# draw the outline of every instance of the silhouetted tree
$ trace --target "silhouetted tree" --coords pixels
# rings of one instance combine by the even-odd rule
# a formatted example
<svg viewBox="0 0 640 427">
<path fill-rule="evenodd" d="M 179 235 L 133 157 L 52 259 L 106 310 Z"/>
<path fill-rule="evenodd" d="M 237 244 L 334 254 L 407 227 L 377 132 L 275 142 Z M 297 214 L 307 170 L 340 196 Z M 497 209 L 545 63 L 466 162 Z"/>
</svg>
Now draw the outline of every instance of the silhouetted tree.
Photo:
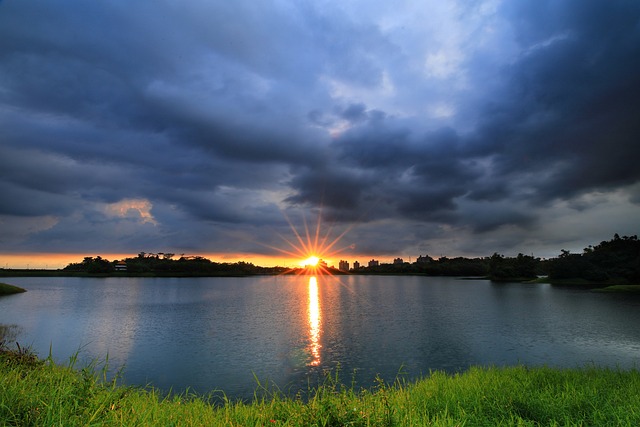
<svg viewBox="0 0 640 427">
<path fill-rule="evenodd" d="M 551 280 L 572 279 L 582 279 L 586 281 L 601 283 L 605 282 L 640 283 L 640 243 L 636 235 L 620 237 L 616 232 L 612 240 L 602 242 L 595 246 L 590 246 L 584 250 L 582 254 L 573 254 L 563 249 L 558 257 L 549 262 L 549 276 Z"/>
<path fill-rule="evenodd" d="M 495 252 L 489 259 L 489 276 L 494 280 L 523 279 L 531 279 L 537 277 L 538 267 L 540 260 L 536 258 L 519 253 L 516 258 L 507 258 Z"/>
<path fill-rule="evenodd" d="M 63 269 L 66 271 L 81 272 L 91 274 L 106 274 L 115 271 L 114 264 L 107 260 L 99 256 L 94 257 L 85 257 L 81 263 L 72 263 L 68 265 Z"/>
</svg>

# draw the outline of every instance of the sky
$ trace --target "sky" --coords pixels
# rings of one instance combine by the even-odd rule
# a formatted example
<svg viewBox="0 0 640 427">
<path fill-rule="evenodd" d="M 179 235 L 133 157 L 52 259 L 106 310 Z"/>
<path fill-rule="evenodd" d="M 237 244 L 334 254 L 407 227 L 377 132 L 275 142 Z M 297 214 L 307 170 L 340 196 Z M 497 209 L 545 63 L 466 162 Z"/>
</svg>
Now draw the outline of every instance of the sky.
<svg viewBox="0 0 640 427">
<path fill-rule="evenodd" d="M 330 261 L 404 258 L 408 262 L 423 254 L 438 257 L 532 254 L 541 257 L 555 257 L 564 249 L 576 252 L 614 236 L 640 234 L 640 7 L 637 0 L 397 1 L 359 0 L 157 1 L 0 0 L 0 267 L 60 266 L 65 255 L 80 261 L 82 256 L 155 252 L 208 256 L 216 261 L 246 260 L 261 265 L 285 265 L 297 256 L 302 242 L 324 243 L 323 256 Z"/>
</svg>

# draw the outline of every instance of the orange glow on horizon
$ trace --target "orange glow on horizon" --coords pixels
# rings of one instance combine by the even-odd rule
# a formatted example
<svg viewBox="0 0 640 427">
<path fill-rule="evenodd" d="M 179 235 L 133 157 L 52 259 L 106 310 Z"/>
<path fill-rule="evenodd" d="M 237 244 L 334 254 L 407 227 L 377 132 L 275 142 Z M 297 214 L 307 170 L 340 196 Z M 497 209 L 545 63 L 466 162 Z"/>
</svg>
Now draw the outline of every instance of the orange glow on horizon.
<svg viewBox="0 0 640 427">
<path fill-rule="evenodd" d="M 282 267 L 292 269 L 310 267 L 313 271 L 308 274 L 322 274 L 325 266 L 337 266 L 338 257 L 327 258 L 318 255 L 282 256 L 273 256 L 249 253 L 185 253 L 184 256 L 201 256 L 214 262 L 225 263 L 247 262 L 262 267 Z M 85 253 L 0 253 L 0 268 L 13 269 L 61 269 L 72 263 L 81 263 L 86 256 L 94 257 L 99 256 L 110 261 L 120 260 L 137 257 L 139 253 L 111 253 L 87 252 Z M 391 262 L 393 255 L 389 255 L 381 259 L 379 255 L 353 254 L 345 258 L 351 263 L 357 259 L 362 264 L 366 264 L 367 259 L 375 258 L 383 262 Z M 307 259 L 312 257 L 319 258 L 315 265 Z M 178 260 L 183 254 L 176 253 L 173 259 Z"/>
<path fill-rule="evenodd" d="M 274 251 L 275 255 L 271 255 L 251 253 L 224 253 L 208 252 L 181 254 L 177 248 L 172 259 L 178 259 L 182 256 L 200 256 L 215 262 L 224 263 L 247 262 L 262 267 L 281 267 L 294 269 L 302 267 L 307 271 L 303 274 L 319 274 L 328 273 L 327 266 L 336 266 L 339 254 L 348 249 L 354 250 L 355 245 L 350 245 L 338 247 L 340 241 L 350 229 L 350 226 L 340 233 L 336 238 L 330 239 L 331 227 L 325 232 L 321 232 L 321 225 L 320 214 L 315 225 L 311 230 L 303 215 L 303 231 L 299 232 L 285 213 L 285 218 L 289 225 L 295 239 L 289 239 L 281 235 L 280 236 L 288 245 L 290 249 L 285 249 L 260 242 L 254 242 Z M 0 268 L 17 269 L 61 269 L 72 263 L 81 263 L 85 257 L 94 257 L 99 256 L 106 260 L 113 261 L 137 257 L 139 252 L 131 253 L 104 253 L 88 251 L 84 253 L 0 253 Z M 360 254 L 361 259 L 367 258 Z M 165 250 L 165 254 L 170 252 Z"/>
<path fill-rule="evenodd" d="M 72 263 L 81 263 L 85 257 L 89 256 L 94 257 L 99 256 L 110 261 L 119 260 L 137 256 L 137 254 L 117 254 L 111 253 L 107 254 L 93 253 L 0 253 L 0 268 L 17 269 L 61 269 Z"/>
<path fill-rule="evenodd" d="M 85 253 L 0 253 L 0 268 L 15 269 L 61 269 L 72 263 L 81 263 L 86 256 L 94 257 L 99 256 L 110 261 L 120 260 L 137 257 L 139 253 L 111 253 L 87 252 Z M 275 267 L 298 268 L 303 266 L 298 258 L 245 253 L 236 253 L 232 254 L 224 253 L 185 253 L 184 256 L 200 256 L 208 259 L 214 262 L 223 263 L 248 262 L 261 267 Z M 184 254 L 176 253 L 173 259 L 178 259 Z"/>
<path fill-rule="evenodd" d="M 320 261 L 320 259 L 316 256 L 311 256 L 306 259 L 301 261 L 300 260 L 300 265 L 304 267 L 309 266 L 313 267 L 317 266 Z"/>
<path fill-rule="evenodd" d="M 81 263 L 86 256 L 94 257 L 99 256 L 109 261 L 120 260 L 137 257 L 139 253 L 127 253 L 129 254 L 115 253 L 85 252 L 87 253 L 0 253 L 0 268 L 15 269 L 61 269 L 72 263 Z M 215 262 L 224 263 L 247 262 L 263 267 L 299 267 L 298 261 L 288 258 L 270 256 L 253 254 L 241 254 L 205 253 L 192 254 L 190 253 L 183 256 L 201 256 Z M 172 259 L 178 260 L 182 254 L 177 253 Z"/>
</svg>

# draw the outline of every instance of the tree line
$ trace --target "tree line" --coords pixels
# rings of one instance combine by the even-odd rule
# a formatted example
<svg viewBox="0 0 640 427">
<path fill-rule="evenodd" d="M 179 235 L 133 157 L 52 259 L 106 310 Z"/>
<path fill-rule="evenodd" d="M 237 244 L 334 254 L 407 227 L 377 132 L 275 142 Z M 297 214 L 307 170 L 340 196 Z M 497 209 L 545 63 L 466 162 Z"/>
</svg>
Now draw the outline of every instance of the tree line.
<svg viewBox="0 0 640 427">
<path fill-rule="evenodd" d="M 581 279 L 587 282 L 601 283 L 612 282 L 623 284 L 640 284 L 640 242 L 636 235 L 619 237 L 617 233 L 612 240 L 602 242 L 595 246 L 589 246 L 583 250 L 583 254 L 573 254 L 566 250 L 562 250 L 560 255 L 549 263 L 549 278 L 555 280 L 562 280 Z"/>
<path fill-rule="evenodd" d="M 82 262 L 69 264 L 63 270 L 69 272 L 92 274 L 113 274 L 118 272 L 117 265 L 122 262 L 126 265 L 126 273 L 136 275 L 197 276 L 238 276 L 279 273 L 279 267 L 270 268 L 257 266 L 247 262 L 224 263 L 214 262 L 204 257 L 198 256 L 182 256 L 178 259 L 174 259 L 175 254 L 167 253 L 150 253 L 140 252 L 137 257 L 133 257 L 122 260 L 110 261 L 99 256 L 93 257 L 84 257 Z"/>
<path fill-rule="evenodd" d="M 444 276 L 475 276 L 488 277 L 494 280 L 530 280 L 546 274 L 551 282 L 558 281 L 578 280 L 588 283 L 601 283 L 640 284 L 640 242 L 636 235 L 621 237 L 616 233 L 613 239 L 585 248 L 581 254 L 573 254 L 563 249 L 557 258 L 546 260 L 520 253 L 514 257 L 509 257 L 496 253 L 489 257 L 475 258 L 454 257 L 456 258 L 441 257 L 437 259 L 427 256 L 422 256 L 414 263 L 397 263 L 360 268 L 351 272 L 357 274 L 398 274 Z M 174 253 L 150 253 L 140 252 L 138 256 L 124 259 L 127 274 L 142 275 L 193 276 L 235 276 L 296 273 L 299 269 L 288 269 L 284 267 L 260 267 L 248 262 L 219 263 L 200 256 L 181 256 L 176 259 Z M 96 274 L 117 274 L 116 266 L 119 261 L 111 261 L 97 256 L 84 258 L 82 262 L 70 264 L 62 270 L 71 273 Z"/>
<path fill-rule="evenodd" d="M 554 282 L 573 281 L 586 283 L 640 284 L 640 242 L 636 235 L 619 237 L 616 233 L 613 239 L 585 248 L 581 254 L 573 254 L 563 249 L 557 258 L 546 260 L 520 253 L 514 257 L 506 257 L 495 252 L 491 257 L 477 258 L 452 258 L 442 257 L 436 260 L 428 256 L 419 258 L 419 262 L 396 264 L 382 264 L 378 266 L 362 268 L 359 272 L 363 274 L 421 274 L 439 276 L 486 276 L 495 281 L 530 280 L 542 276 L 548 276 L 549 281 Z"/>
</svg>

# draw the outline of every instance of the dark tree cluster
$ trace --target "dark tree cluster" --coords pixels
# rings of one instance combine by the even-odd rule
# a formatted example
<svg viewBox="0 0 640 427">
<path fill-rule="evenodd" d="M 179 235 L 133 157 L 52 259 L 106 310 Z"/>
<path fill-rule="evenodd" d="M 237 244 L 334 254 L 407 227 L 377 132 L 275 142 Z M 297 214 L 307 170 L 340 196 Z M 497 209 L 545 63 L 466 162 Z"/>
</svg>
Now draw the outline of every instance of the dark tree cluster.
<svg viewBox="0 0 640 427">
<path fill-rule="evenodd" d="M 225 263 L 218 263 L 200 256 L 181 257 L 177 260 L 173 260 L 174 254 L 157 254 L 141 252 L 137 257 L 128 258 L 123 261 L 127 269 L 123 271 L 116 271 L 117 261 L 109 261 L 100 257 L 85 257 L 81 263 L 73 263 L 64 268 L 64 271 L 91 274 L 110 274 L 115 273 L 133 275 L 176 276 L 240 276 L 262 274 L 271 274 L 279 272 L 278 268 L 271 268 L 259 267 L 247 262 Z"/>
<path fill-rule="evenodd" d="M 582 254 L 572 254 L 568 251 L 562 250 L 558 258 L 551 260 L 549 264 L 549 279 L 554 280 L 581 279 L 590 282 L 602 283 L 607 282 L 630 283 L 636 284 L 640 282 L 640 242 L 636 235 L 621 237 L 616 233 L 611 241 L 602 241 L 599 245 L 586 247 Z"/>
<path fill-rule="evenodd" d="M 509 258 L 499 254 L 495 253 L 489 259 L 489 275 L 492 280 L 513 280 L 515 279 L 524 280 L 536 278 L 541 271 L 540 259 L 520 253 L 514 258 Z"/>
<path fill-rule="evenodd" d="M 356 272 L 360 274 L 411 274 L 435 276 L 486 276 L 488 272 L 488 264 L 485 258 L 468 258 L 458 257 L 454 258 L 442 257 L 437 260 L 427 256 L 422 259 L 426 260 L 421 262 L 394 264 L 381 264 L 377 266 L 369 267 L 363 267 Z"/>
<path fill-rule="evenodd" d="M 106 260 L 99 256 L 94 257 L 84 257 L 83 261 L 79 263 L 72 263 L 66 266 L 63 270 L 70 272 L 75 272 L 93 274 L 107 274 L 111 273 L 115 271 L 115 267 L 113 262 Z"/>
</svg>

